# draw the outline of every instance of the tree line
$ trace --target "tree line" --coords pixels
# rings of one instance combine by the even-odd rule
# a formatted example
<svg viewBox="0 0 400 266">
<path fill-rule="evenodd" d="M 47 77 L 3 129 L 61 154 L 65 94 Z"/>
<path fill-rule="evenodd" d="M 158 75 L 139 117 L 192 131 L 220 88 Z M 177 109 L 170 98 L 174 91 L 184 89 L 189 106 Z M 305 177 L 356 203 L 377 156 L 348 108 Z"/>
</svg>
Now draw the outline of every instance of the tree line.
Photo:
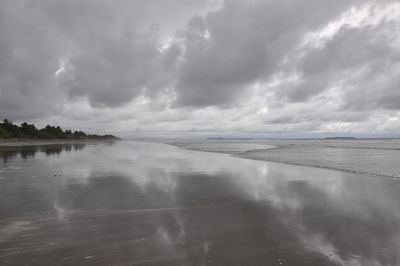
<svg viewBox="0 0 400 266">
<path fill-rule="evenodd" d="M 64 130 L 58 126 L 52 126 L 48 125 L 41 129 L 36 128 L 35 124 L 29 124 L 25 122 L 20 125 L 14 124 L 10 121 L 5 118 L 1 124 L 0 122 L 0 139 L 20 138 L 21 139 L 117 139 L 117 137 L 110 135 L 106 135 L 86 134 L 85 132 L 76 130 L 74 131 L 68 130 Z"/>
</svg>

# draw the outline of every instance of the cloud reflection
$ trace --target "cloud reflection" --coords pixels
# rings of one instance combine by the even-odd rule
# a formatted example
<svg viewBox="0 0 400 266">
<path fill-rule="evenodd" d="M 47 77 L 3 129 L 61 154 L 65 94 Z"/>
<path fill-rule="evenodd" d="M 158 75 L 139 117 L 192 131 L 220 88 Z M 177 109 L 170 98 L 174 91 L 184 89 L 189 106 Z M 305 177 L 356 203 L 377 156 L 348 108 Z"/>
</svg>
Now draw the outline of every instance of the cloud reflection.
<svg viewBox="0 0 400 266">
<path fill-rule="evenodd" d="M 90 263 L 138 263 L 178 265 L 262 265 L 266 262 L 294 265 L 397 265 L 400 260 L 398 253 L 400 246 L 400 212 L 397 207 L 400 201 L 397 182 L 333 171 L 255 161 L 231 157 L 227 155 L 182 150 L 164 144 L 128 143 L 121 142 L 113 146 L 91 145 L 84 149 L 52 156 L 49 160 L 42 160 L 38 157 L 32 158 L 36 163 L 28 166 L 21 164 L 14 157 L 11 162 L 22 167 L 19 172 L 36 172 L 46 167 L 47 174 L 43 174 L 44 181 L 16 182 L 21 176 L 15 176 L 15 180 L 1 179 L 0 194 L 6 201 L 0 201 L 0 213 L 6 218 L 2 224 L 6 226 L 24 217 L 33 223 L 32 229 L 7 244 L 25 248 L 17 259 L 14 253 L 7 252 L 0 257 L 18 262 L 19 258 L 29 262 L 38 262 L 35 252 L 29 245 L 39 246 L 48 242 L 57 243 L 46 249 L 52 254 L 62 254 L 71 246 L 75 255 L 66 259 L 67 263 L 77 262 L 77 258 L 90 257 Z M 64 173 L 61 177 L 52 177 L 53 172 Z M 40 237 L 28 240 L 33 234 Z M 76 182 L 84 177 L 85 182 Z"/>
</svg>

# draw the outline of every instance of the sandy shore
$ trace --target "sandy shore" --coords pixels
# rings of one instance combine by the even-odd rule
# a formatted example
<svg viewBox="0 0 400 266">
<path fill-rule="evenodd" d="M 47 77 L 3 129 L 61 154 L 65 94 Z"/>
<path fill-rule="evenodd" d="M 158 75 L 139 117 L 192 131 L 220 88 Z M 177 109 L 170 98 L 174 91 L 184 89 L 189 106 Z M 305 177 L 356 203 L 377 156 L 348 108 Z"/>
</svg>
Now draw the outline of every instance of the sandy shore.
<svg viewBox="0 0 400 266">
<path fill-rule="evenodd" d="M 160 144 L 137 142 L 116 142 L 115 145 L 89 145 L 81 144 L 1 148 L 6 151 L 0 154 L 0 265 L 14 266 L 27 265 L 205 265 L 209 266 L 254 265 L 336 266 L 341 265 L 400 265 L 400 207 L 399 183 L 389 179 L 367 178 L 361 175 L 329 170 L 249 160 L 208 152 L 195 152 Z M 242 149 L 244 145 L 235 145 L 230 152 Z"/>
</svg>

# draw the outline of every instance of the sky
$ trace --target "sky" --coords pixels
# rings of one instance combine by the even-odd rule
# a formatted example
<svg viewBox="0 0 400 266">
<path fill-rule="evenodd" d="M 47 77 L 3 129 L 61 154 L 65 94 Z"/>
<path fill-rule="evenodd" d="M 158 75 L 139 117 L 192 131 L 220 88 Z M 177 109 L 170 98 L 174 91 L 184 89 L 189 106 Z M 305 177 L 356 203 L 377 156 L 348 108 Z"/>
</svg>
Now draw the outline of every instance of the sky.
<svg viewBox="0 0 400 266">
<path fill-rule="evenodd" d="M 7 118 L 18 123 L 26 121 L 39 125 L 54 124 L 67 128 L 129 136 L 151 134 L 201 134 L 205 132 L 240 133 L 295 133 L 302 134 L 326 132 L 395 134 L 400 133 L 400 1 L 393 0 L 183 0 L 0 0 L 0 118 Z"/>
</svg>

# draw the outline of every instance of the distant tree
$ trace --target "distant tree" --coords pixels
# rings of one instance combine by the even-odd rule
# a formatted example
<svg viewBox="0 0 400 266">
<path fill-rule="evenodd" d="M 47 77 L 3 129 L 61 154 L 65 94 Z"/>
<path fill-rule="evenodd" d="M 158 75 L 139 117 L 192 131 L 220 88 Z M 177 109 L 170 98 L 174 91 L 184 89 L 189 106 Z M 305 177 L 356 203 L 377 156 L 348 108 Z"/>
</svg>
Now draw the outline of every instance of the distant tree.
<svg viewBox="0 0 400 266">
<path fill-rule="evenodd" d="M 11 138 L 12 136 L 11 134 L 4 129 L 2 128 L 0 128 L 0 139 L 2 139 Z"/>
<path fill-rule="evenodd" d="M 87 139 L 118 139 L 112 135 L 103 135 L 105 136 L 85 134 L 85 132 L 76 130 L 73 132 L 69 130 L 62 131 L 64 130 L 59 126 L 54 126 L 48 125 L 41 129 L 37 129 L 35 125 L 24 122 L 19 126 L 14 124 L 10 121 L 4 118 L 3 123 L 0 123 L 0 139 L 11 138 L 16 138 L 39 139 Z"/>
</svg>

